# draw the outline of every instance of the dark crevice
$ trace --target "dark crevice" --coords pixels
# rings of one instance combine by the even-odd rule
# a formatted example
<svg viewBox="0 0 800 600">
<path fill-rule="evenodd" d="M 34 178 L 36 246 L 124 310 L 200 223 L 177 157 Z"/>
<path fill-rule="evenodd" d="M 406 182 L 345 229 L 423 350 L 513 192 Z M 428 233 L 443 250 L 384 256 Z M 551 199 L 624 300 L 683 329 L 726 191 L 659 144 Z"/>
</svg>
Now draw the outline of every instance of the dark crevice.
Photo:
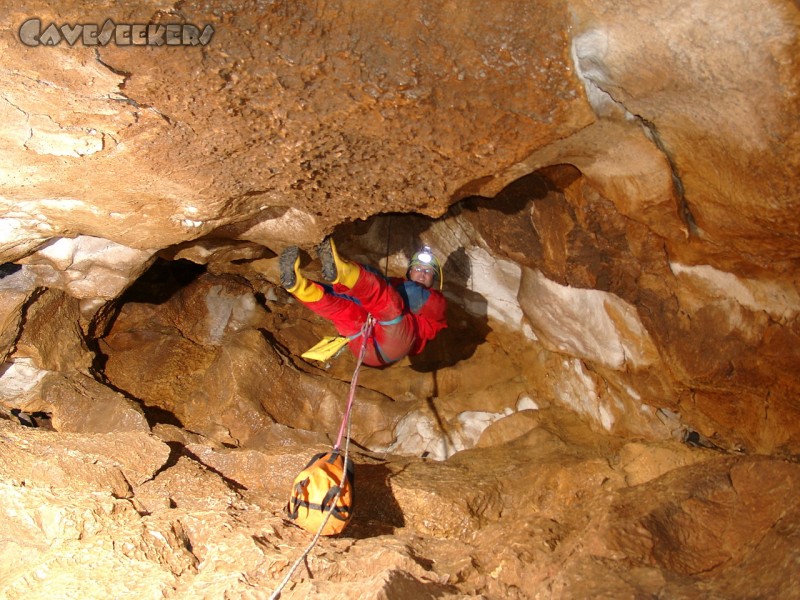
<svg viewBox="0 0 800 600">
<path fill-rule="evenodd" d="M 207 271 L 206 267 L 183 259 L 172 261 L 156 258 L 148 269 L 118 298 L 107 306 L 103 314 L 99 316 L 90 328 L 90 334 L 83 338 L 93 355 L 91 373 L 97 381 L 140 406 L 150 427 L 160 424 L 167 424 L 182 428 L 183 424 L 175 414 L 163 408 L 146 404 L 143 400 L 114 384 L 105 374 L 105 368 L 108 357 L 102 350 L 99 342 L 111 329 L 123 306 L 129 302 L 135 302 L 153 304 L 162 304 Z"/>
<path fill-rule="evenodd" d="M 19 271 L 23 267 L 15 263 L 4 263 L 0 265 L 0 280 Z"/>
<path fill-rule="evenodd" d="M 184 445 L 179 442 L 173 441 L 163 442 L 170 448 L 170 453 L 167 459 L 161 467 L 154 473 L 150 479 L 151 481 L 159 475 L 177 464 L 179 459 L 184 453 Z"/>
<path fill-rule="evenodd" d="M 203 462 L 197 455 L 187 449 L 185 445 L 180 442 L 175 441 L 163 442 L 169 447 L 170 451 L 166 461 L 155 471 L 150 479 L 151 481 L 172 467 L 176 466 L 181 457 L 185 457 L 199 464 L 204 468 L 220 477 L 225 483 L 229 487 L 237 491 L 247 490 L 246 486 L 226 476 L 216 469 Z"/>
<path fill-rule="evenodd" d="M 131 399 L 142 402 L 124 391 L 116 388 L 105 376 L 105 365 L 108 357 L 101 350 L 99 342 L 111 329 L 123 306 L 129 302 L 136 302 L 152 304 L 163 304 L 176 293 L 206 272 L 206 267 L 184 259 L 172 261 L 156 258 L 147 270 L 118 298 L 98 313 L 89 328 L 89 333 L 83 338 L 93 355 L 92 372 L 97 380 Z"/>
<path fill-rule="evenodd" d="M 679 216 L 686 227 L 687 235 L 692 236 L 699 236 L 700 231 L 686 199 L 684 186 L 674 159 L 664 143 L 655 124 L 644 117 L 629 111 L 625 104 L 614 97 L 610 92 L 599 85 L 598 81 L 590 77 L 585 77 L 587 84 L 591 84 L 595 89 L 605 95 L 629 117 L 637 119 L 644 129 L 648 137 L 667 160 L 671 173 L 673 187 L 677 200 Z"/>
<path fill-rule="evenodd" d="M 685 197 L 685 189 L 677 169 L 677 166 L 671 154 L 667 149 L 654 123 L 651 122 L 639 115 L 635 115 L 646 131 L 649 137 L 666 159 L 670 168 L 673 185 L 678 204 L 678 211 L 680 217 L 687 229 L 690 236 L 699 236 L 699 229 Z"/>
<path fill-rule="evenodd" d="M 553 190 L 553 186 L 550 180 L 545 174 L 546 169 L 540 169 L 512 181 L 493 197 L 489 198 L 480 196 L 468 197 L 461 201 L 461 206 L 464 210 L 474 212 L 481 208 L 488 210 L 497 211 L 507 216 L 516 215 L 526 208 L 532 202 L 545 198 L 549 191 Z M 577 172 L 576 178 L 581 174 Z"/>
<path fill-rule="evenodd" d="M 730 448 L 731 449 L 723 447 L 713 442 L 712 440 L 696 431 L 688 429 L 683 432 L 682 442 L 688 446 L 695 448 L 701 448 L 710 450 L 725 454 L 744 454 L 747 452 L 745 448 L 738 447 Z"/>
<path fill-rule="evenodd" d="M 121 305 L 131 302 L 154 304 L 162 304 L 168 300 L 181 289 L 189 285 L 206 272 L 206 267 L 185 259 L 180 259 L 172 261 L 160 258 L 156 258 L 150 268 L 137 279 L 123 294 L 117 302 Z"/>
<path fill-rule="evenodd" d="M 128 80 L 132 75 L 132 73 L 117 68 L 107 63 L 101 58 L 99 53 L 99 49 L 95 48 L 95 57 L 98 62 L 113 73 L 124 78 L 123 84 L 120 84 L 120 89 L 124 89 L 125 86 Z"/>
<path fill-rule="evenodd" d="M 111 72 L 118 76 L 123 77 L 123 81 L 119 85 L 118 97 L 110 97 L 109 100 L 123 102 L 132 106 L 138 109 L 144 109 L 153 111 L 171 126 L 175 124 L 173 119 L 166 115 L 156 108 L 151 105 L 140 103 L 127 95 L 124 91 L 129 80 L 133 75 L 133 73 L 117 68 L 104 61 L 100 55 L 99 49 L 95 48 L 95 57 L 96 61 Z M 135 117 L 138 119 L 138 112 Z"/>
<path fill-rule="evenodd" d="M 190 451 L 184 446 L 181 445 L 181 451 L 182 455 L 187 457 L 203 466 L 207 470 L 217 475 L 231 488 L 237 491 L 246 491 L 248 488 L 240 483 L 226 476 L 221 472 L 205 463 L 200 457 Z"/>
<path fill-rule="evenodd" d="M 0 404 L 0 417 L 17 423 L 24 427 L 33 428 L 40 428 L 52 431 L 53 429 L 51 420 L 52 416 L 48 413 L 40 411 L 32 412 L 26 412 L 18 408 L 13 408 L 9 409 Z"/>
<path fill-rule="evenodd" d="M 48 288 L 40 287 L 33 290 L 33 291 L 28 299 L 23 305 L 20 311 L 20 320 L 17 329 L 16 335 L 13 341 L 9 346 L 7 357 L 12 356 L 16 351 L 17 345 L 21 337 L 28 319 L 28 311 L 35 303 L 38 299 Z M 2 376 L 10 366 L 12 363 L 5 363 L 0 365 L 0 376 Z"/>
</svg>

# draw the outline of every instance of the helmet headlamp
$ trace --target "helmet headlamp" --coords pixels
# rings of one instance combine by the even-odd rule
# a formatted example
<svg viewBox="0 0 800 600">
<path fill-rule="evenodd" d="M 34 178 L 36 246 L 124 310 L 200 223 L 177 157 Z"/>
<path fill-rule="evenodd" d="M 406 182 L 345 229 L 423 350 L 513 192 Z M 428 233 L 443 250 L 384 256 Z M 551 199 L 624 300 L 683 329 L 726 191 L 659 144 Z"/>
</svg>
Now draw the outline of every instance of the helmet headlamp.
<svg viewBox="0 0 800 600">
<path fill-rule="evenodd" d="M 443 276 L 441 266 L 438 260 L 429 246 L 425 245 L 413 255 L 408 268 L 410 273 L 411 268 L 418 265 L 432 268 L 436 279 L 438 279 L 439 287 L 441 290 L 443 283 Z"/>
</svg>

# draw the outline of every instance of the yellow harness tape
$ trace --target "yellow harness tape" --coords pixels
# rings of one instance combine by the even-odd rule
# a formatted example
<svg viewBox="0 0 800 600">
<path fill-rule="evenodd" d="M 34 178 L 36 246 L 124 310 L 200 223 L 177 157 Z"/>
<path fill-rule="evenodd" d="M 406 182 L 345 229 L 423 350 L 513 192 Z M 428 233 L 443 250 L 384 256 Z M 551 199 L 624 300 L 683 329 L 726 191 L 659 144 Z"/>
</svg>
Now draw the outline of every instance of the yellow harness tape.
<svg viewBox="0 0 800 600">
<path fill-rule="evenodd" d="M 302 354 L 301 357 L 308 359 L 320 361 L 324 362 L 337 354 L 351 339 L 343 336 L 326 336 L 314 346 Z"/>
</svg>

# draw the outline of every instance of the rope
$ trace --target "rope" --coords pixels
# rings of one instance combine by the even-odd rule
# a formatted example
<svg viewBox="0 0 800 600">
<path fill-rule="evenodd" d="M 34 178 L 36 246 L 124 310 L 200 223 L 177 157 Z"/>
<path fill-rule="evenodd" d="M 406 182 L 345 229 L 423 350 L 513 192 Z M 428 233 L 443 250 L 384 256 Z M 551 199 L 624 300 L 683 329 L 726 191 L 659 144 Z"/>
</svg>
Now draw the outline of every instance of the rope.
<svg viewBox="0 0 800 600">
<path fill-rule="evenodd" d="M 374 318 L 370 314 L 361 331 L 362 343 L 356 367 L 351 381 L 347 406 L 345 412 L 339 431 L 336 443 L 333 449 L 338 450 L 340 445 L 346 425 L 348 429 L 348 443 L 349 441 L 349 432 L 350 416 L 354 400 L 357 381 L 359 372 L 366 353 L 367 343 L 372 336 L 374 325 Z"/>
<path fill-rule="evenodd" d="M 374 318 L 370 314 L 361 331 L 362 344 L 354 372 L 351 381 L 347 405 L 339 431 L 338 437 L 333 450 L 335 451 L 339 449 L 343 435 L 346 430 L 344 461 L 343 483 L 346 476 L 349 454 L 351 426 L 351 414 L 359 372 L 366 354 L 367 343 L 373 332 L 374 324 Z M 309 545 L 292 566 L 279 585 L 269 598 L 269 600 L 278 600 L 282 592 L 297 569 L 310 553 L 317 543 L 331 515 L 335 508 L 344 486 L 340 484 L 339 489 L 333 499 L 317 532 Z"/>
<path fill-rule="evenodd" d="M 390 251 L 391 229 L 391 223 L 392 217 L 390 213 L 387 218 L 387 238 L 386 245 L 385 262 L 384 275 L 388 278 L 389 255 Z"/>
</svg>

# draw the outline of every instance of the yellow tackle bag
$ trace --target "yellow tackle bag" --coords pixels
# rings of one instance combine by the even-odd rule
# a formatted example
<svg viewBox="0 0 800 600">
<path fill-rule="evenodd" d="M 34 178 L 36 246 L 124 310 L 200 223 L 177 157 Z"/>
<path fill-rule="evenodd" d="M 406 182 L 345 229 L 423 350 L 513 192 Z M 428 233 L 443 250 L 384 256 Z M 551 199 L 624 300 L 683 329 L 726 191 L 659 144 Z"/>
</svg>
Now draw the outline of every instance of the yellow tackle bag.
<svg viewBox="0 0 800 600">
<path fill-rule="evenodd" d="M 322 535 L 330 536 L 341 533 L 351 520 L 354 494 L 354 473 L 352 461 L 348 460 L 347 468 L 345 468 L 344 459 L 338 451 L 316 454 L 295 479 L 287 508 L 288 517 L 296 524 L 305 530 L 316 534 L 324 520 L 334 498 L 341 487 L 341 492 L 331 515 L 322 531 Z"/>
</svg>

